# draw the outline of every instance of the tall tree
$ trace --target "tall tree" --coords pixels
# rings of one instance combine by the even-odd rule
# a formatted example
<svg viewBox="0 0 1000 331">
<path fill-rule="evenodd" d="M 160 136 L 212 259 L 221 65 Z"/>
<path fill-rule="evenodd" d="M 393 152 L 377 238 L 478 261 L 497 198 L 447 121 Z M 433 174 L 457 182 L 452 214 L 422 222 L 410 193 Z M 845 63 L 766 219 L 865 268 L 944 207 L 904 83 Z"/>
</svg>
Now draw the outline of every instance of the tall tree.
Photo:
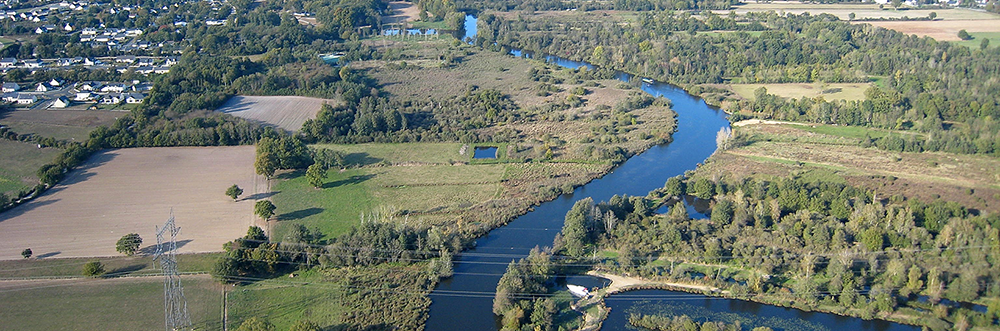
<svg viewBox="0 0 1000 331">
<path fill-rule="evenodd" d="M 327 174 L 327 169 L 318 163 L 314 163 L 308 167 L 306 172 L 306 176 L 310 184 L 311 185 L 316 188 L 322 188 L 324 180 Z"/>
<path fill-rule="evenodd" d="M 260 200 L 255 205 L 254 211 L 256 215 L 266 220 L 273 216 L 275 211 L 276 207 L 271 201 L 267 200 Z"/>
<path fill-rule="evenodd" d="M 239 196 L 243 194 L 244 191 L 238 185 L 234 184 L 226 190 L 225 194 L 231 198 L 235 201 Z"/>
<path fill-rule="evenodd" d="M 117 241 L 116 246 L 116 251 L 123 254 L 127 256 L 132 256 L 138 249 L 141 245 L 143 240 L 138 234 L 134 233 L 130 233 L 123 236 Z"/>
</svg>

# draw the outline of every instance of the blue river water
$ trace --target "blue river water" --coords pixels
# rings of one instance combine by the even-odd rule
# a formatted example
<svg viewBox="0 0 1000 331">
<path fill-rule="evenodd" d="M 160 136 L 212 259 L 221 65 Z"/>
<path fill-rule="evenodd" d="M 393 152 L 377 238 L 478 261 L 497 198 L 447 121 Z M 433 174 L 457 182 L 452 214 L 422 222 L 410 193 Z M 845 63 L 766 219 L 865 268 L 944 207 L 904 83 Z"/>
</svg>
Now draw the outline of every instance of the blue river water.
<svg viewBox="0 0 1000 331">
<path fill-rule="evenodd" d="M 654 96 L 670 99 L 677 114 L 677 128 L 672 142 L 654 147 L 630 158 L 608 174 L 540 206 L 477 240 L 474 248 L 455 256 L 454 276 L 441 282 L 431 295 L 432 303 L 427 324 L 427 330 L 499 330 L 498 322 L 492 312 L 492 299 L 497 283 L 511 261 L 525 257 L 533 247 L 551 246 L 554 237 L 561 229 L 565 215 L 576 201 L 589 197 L 596 201 L 606 201 L 614 195 L 645 195 L 650 191 L 662 187 L 668 178 L 693 170 L 716 150 L 715 136 L 720 129 L 729 126 L 726 113 L 675 86 L 657 82 L 638 82 L 640 78 L 619 72 L 615 77 L 626 82 L 636 81 L 642 90 Z M 603 330 L 625 330 L 625 312 L 635 305 L 646 305 L 653 300 L 657 302 L 669 302 L 676 292 L 664 291 L 649 291 L 653 296 L 638 296 L 633 291 L 609 297 L 608 303 L 613 311 L 604 325 Z M 829 314 L 802 312 L 791 314 L 825 326 L 833 330 L 846 329 L 887 331 L 918 330 L 917 328 L 886 322 L 875 323 Z M 758 312 L 786 309 L 737 300 L 722 299 L 684 293 L 683 298 L 690 303 L 692 298 L 702 299 L 714 309 L 735 310 L 727 307 L 751 305 Z M 587 64 L 549 56 L 547 61 L 569 68 L 591 67 Z M 465 41 L 476 36 L 476 18 L 470 15 L 465 22 Z"/>
</svg>

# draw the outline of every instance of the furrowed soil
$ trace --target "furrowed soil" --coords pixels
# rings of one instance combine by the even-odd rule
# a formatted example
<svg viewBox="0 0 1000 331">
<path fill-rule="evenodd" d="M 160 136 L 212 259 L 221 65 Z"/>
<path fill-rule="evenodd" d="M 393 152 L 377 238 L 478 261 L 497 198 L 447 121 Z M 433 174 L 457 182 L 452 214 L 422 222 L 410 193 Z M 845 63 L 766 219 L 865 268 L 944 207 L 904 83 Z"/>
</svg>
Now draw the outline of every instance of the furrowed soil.
<svg viewBox="0 0 1000 331">
<path fill-rule="evenodd" d="M 260 122 L 290 131 L 298 131 L 306 120 L 315 118 L 324 103 L 336 105 L 340 102 L 334 100 L 295 96 L 234 96 L 216 111 Z"/>
<path fill-rule="evenodd" d="M 70 172 L 62 182 L 35 200 L 0 214 L 0 260 L 19 259 L 21 250 L 31 247 L 36 257 L 80 257 L 117 255 L 115 244 L 119 238 L 128 233 L 137 233 L 143 238 L 142 253 L 151 253 L 155 250 L 157 226 L 162 226 L 172 212 L 181 231 L 178 237 L 179 252 L 184 253 L 221 251 L 223 243 L 243 235 L 257 219 L 252 212 L 254 200 L 267 195 L 267 183 L 254 174 L 253 163 L 256 151 L 253 146 L 233 147 L 202 147 L 144 148 L 109 150 L 95 154 L 82 166 Z M 246 191 L 236 203 L 223 192 L 235 183 Z"/>
</svg>

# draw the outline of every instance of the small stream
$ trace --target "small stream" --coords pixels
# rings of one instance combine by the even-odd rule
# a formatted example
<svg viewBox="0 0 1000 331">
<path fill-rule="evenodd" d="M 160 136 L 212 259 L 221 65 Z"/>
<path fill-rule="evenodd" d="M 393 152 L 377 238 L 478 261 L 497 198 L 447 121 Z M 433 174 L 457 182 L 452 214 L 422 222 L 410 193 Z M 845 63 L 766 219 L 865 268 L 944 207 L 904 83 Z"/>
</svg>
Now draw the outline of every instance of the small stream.
<svg viewBox="0 0 1000 331">
<path fill-rule="evenodd" d="M 650 191 L 662 187 L 668 178 L 693 170 L 716 150 L 715 136 L 720 129 L 729 126 L 726 114 L 676 86 L 657 82 L 641 82 L 641 89 L 653 96 L 662 96 L 671 100 L 677 115 L 677 129 L 671 143 L 655 146 L 643 153 L 632 157 L 606 175 L 540 206 L 477 240 L 474 248 L 456 255 L 453 277 L 442 281 L 431 294 L 432 303 L 426 330 L 498 330 L 499 322 L 492 312 L 492 298 L 498 282 L 510 262 L 525 257 L 533 247 L 551 246 L 554 237 L 561 229 L 565 215 L 576 201 L 589 197 L 597 201 L 606 201 L 614 195 L 644 196 Z M 679 292 L 649 290 L 620 293 L 608 298 L 607 302 L 612 311 L 602 330 L 625 330 L 629 311 L 636 309 L 657 309 L 662 303 L 667 306 L 690 305 L 689 314 L 702 309 L 710 316 L 730 313 L 761 317 L 774 316 L 804 325 L 812 325 L 834 330 L 916 331 L 920 328 L 882 321 L 870 321 L 822 313 L 815 313 L 748 302 Z M 570 68 L 592 67 L 588 64 L 546 55 L 546 61 Z M 601 285 L 601 279 L 584 276 L 568 276 L 569 282 L 587 286 Z M 476 36 L 476 17 L 467 14 L 465 25 L 465 41 Z M 705 210 L 698 207 L 697 201 L 683 201 L 692 217 L 705 217 Z M 639 78 L 625 73 L 617 73 L 616 78 L 628 83 Z M 523 56 L 521 52 L 514 50 L 512 55 Z"/>
</svg>

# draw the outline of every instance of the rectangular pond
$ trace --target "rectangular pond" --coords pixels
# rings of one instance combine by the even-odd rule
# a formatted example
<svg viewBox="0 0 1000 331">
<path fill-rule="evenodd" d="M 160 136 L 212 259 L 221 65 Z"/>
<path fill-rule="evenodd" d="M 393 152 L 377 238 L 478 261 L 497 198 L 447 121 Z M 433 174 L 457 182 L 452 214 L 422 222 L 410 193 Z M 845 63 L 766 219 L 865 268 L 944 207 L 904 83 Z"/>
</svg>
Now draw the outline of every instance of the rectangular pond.
<svg viewBox="0 0 1000 331">
<path fill-rule="evenodd" d="M 473 159 L 496 159 L 497 157 L 498 147 L 476 147 L 474 151 Z"/>
</svg>

